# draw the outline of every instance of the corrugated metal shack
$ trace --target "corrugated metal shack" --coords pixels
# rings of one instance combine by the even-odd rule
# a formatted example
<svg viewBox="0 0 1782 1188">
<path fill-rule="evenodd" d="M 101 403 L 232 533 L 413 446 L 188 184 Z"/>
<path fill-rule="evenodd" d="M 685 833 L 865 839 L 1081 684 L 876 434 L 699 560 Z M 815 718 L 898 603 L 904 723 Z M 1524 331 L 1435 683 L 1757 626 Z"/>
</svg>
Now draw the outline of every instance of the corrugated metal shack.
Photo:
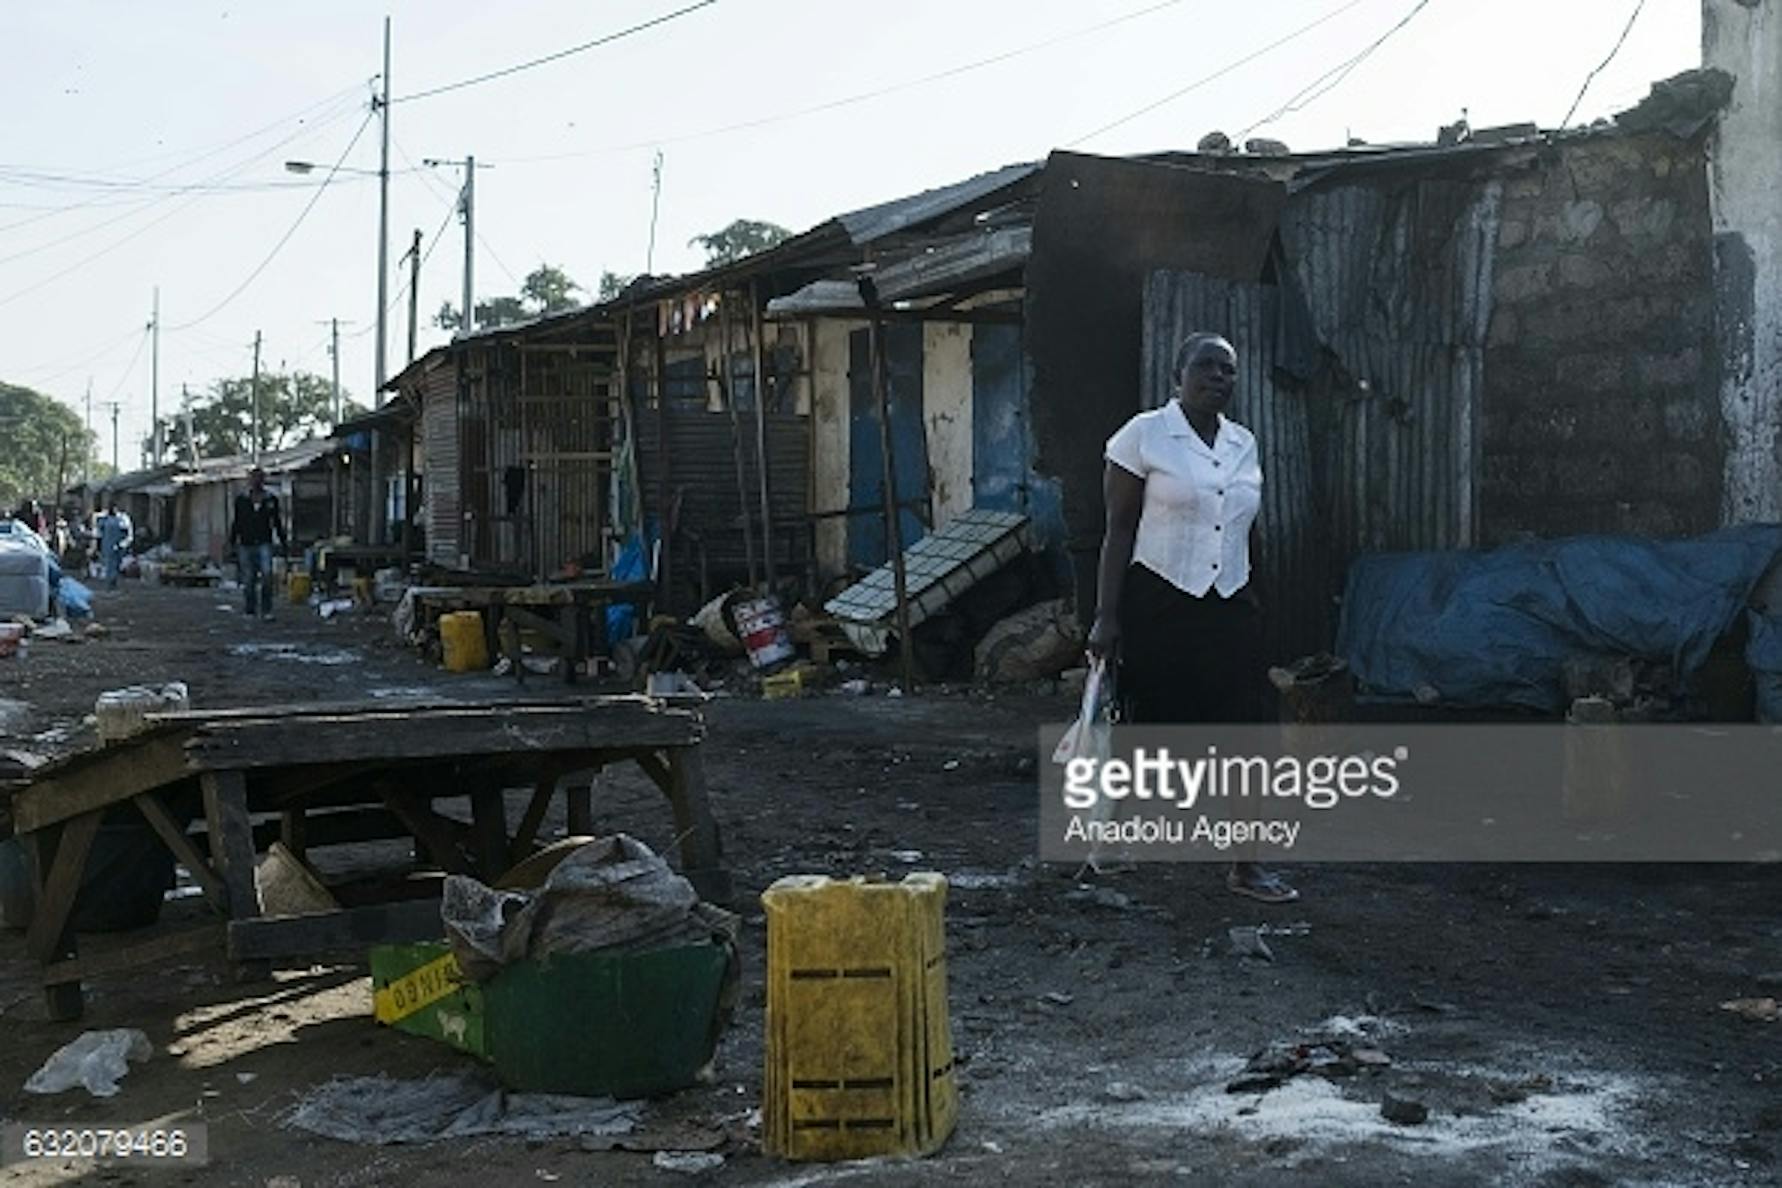
<svg viewBox="0 0 1782 1188">
<path fill-rule="evenodd" d="M 1238 346 L 1242 373 L 1232 415 L 1259 436 L 1266 475 L 1263 572 L 1269 591 L 1272 652 L 1283 657 L 1330 647 L 1345 573 L 1362 552 L 1478 548 L 1525 538 L 1600 532 L 1689 534 L 1719 527 L 1721 464 L 1712 240 L 1700 119 L 1680 129 L 1614 128 L 1557 136 L 1525 129 L 1457 144 L 1276 159 L 1265 167 L 1289 178 L 1269 256 L 1251 276 L 1162 268 L 1146 277 L 1141 401 L 1147 408 L 1173 396 L 1169 373 L 1174 345 L 1190 329 L 1221 331 Z M 1179 158 L 1202 170 L 1256 170 L 1259 163 L 1238 158 Z"/>
<path fill-rule="evenodd" d="M 334 501 L 331 458 L 341 444 L 333 440 L 316 440 L 279 450 L 262 452 L 258 462 L 246 455 L 203 460 L 170 480 L 176 491 L 172 544 L 177 551 L 206 555 L 217 562 L 234 559 L 228 541 L 234 497 L 246 491 L 249 473 L 257 465 L 266 472 L 266 488 L 281 499 L 291 540 L 299 544 L 333 535 Z"/>
</svg>

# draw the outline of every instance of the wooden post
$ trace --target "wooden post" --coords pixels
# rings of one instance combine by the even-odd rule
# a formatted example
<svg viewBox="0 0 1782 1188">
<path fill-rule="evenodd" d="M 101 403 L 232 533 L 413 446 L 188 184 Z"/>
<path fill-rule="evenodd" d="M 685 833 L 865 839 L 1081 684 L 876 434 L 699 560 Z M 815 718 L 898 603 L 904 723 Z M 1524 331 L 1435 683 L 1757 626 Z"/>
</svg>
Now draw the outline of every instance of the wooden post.
<svg viewBox="0 0 1782 1188">
<path fill-rule="evenodd" d="M 765 577 L 770 591 L 777 583 L 772 532 L 768 471 L 768 454 L 765 418 L 764 322 L 758 281 L 750 281 L 749 292 L 753 338 L 753 381 L 755 434 L 757 450 L 757 473 L 762 532 L 762 549 Z"/>
<path fill-rule="evenodd" d="M 734 455 L 739 505 L 747 562 L 749 585 L 756 586 L 758 577 L 749 502 L 744 449 L 739 414 L 736 406 L 731 348 L 731 326 L 729 293 L 720 294 L 720 330 L 722 342 L 721 352 L 723 360 L 721 388 L 728 408 L 733 431 Z"/>
<path fill-rule="evenodd" d="M 227 916 L 232 920 L 249 920 L 261 915 L 254 878 L 255 860 L 252 826 L 246 799 L 246 776 L 241 770 L 204 772 L 200 777 L 212 862 L 226 889 L 228 904 Z M 237 962 L 236 971 L 240 980 L 257 980 L 270 976 L 270 964 L 264 960 Z"/>
<path fill-rule="evenodd" d="M 26 942 L 28 952 L 45 967 L 73 960 L 78 954 L 73 922 L 74 907 L 85 870 L 86 861 L 103 816 L 103 810 L 96 810 L 21 836 L 32 848 L 35 902 Z M 51 1020 L 64 1021 L 79 1018 L 84 1006 L 79 980 L 44 984 L 46 1008 Z"/>
<path fill-rule="evenodd" d="M 669 447 L 670 421 L 666 387 L 666 357 L 665 342 L 658 329 L 653 335 L 653 376 L 657 406 L 657 493 L 659 560 L 656 576 L 658 604 L 663 613 L 674 614 L 674 604 L 672 600 L 671 561 L 675 521 L 670 478 L 671 454 Z M 627 333 L 631 332 L 630 325 L 631 313 L 627 312 Z"/>
<path fill-rule="evenodd" d="M 858 284 L 864 301 L 871 313 L 871 326 L 869 335 L 871 376 L 880 430 L 884 511 L 887 545 L 893 570 L 902 690 L 907 694 L 914 691 L 913 643 L 910 632 L 907 584 L 902 545 L 895 475 L 894 441 L 890 421 L 889 396 L 885 373 L 884 323 L 876 289 L 870 277 L 861 277 Z"/>
<path fill-rule="evenodd" d="M 669 799 L 680 850 L 682 875 L 692 884 L 703 900 L 721 905 L 729 902 L 732 892 L 729 876 L 723 867 L 720 834 L 708 802 L 702 757 L 697 746 L 671 748 L 666 753 L 666 762 L 649 753 L 637 754 L 637 763 Z"/>
</svg>

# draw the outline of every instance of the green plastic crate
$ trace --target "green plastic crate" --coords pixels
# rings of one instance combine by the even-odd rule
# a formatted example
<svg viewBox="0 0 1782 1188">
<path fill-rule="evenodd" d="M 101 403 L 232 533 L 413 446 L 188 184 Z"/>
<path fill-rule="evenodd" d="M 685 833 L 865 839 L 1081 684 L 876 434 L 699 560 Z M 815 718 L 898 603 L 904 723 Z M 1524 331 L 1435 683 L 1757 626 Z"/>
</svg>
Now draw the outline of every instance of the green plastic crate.
<svg viewBox="0 0 1782 1188">
<path fill-rule="evenodd" d="M 652 1096 L 689 1087 L 712 1057 L 721 1026 L 721 1003 L 732 962 L 731 947 L 713 942 L 646 952 L 565 954 L 511 965 L 481 985 L 463 978 L 446 944 L 429 944 L 378 946 L 369 954 L 378 1022 L 446 1043 L 490 1063 L 503 1083 L 515 1090 L 626 1098 Z"/>
</svg>

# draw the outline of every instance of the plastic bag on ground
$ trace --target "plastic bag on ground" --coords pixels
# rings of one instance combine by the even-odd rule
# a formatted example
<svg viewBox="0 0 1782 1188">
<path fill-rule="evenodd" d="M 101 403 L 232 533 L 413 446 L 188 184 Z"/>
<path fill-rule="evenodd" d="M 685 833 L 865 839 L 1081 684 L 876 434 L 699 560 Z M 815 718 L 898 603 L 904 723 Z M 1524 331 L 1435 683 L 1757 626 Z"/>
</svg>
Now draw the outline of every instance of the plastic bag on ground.
<svg viewBox="0 0 1782 1188">
<path fill-rule="evenodd" d="M 94 1097 L 109 1098 L 119 1093 L 118 1081 L 127 1074 L 129 1063 L 147 1061 L 154 1051 L 144 1032 L 132 1028 L 86 1032 L 56 1052 L 24 1083 L 25 1092 L 47 1095 L 60 1093 L 77 1086 L 83 1087 Z"/>
<path fill-rule="evenodd" d="M 715 940 L 734 941 L 737 920 L 732 914 L 700 902 L 691 884 L 646 846 L 625 834 L 595 840 L 571 852 L 549 873 L 541 887 L 526 891 L 498 891 L 464 875 L 446 878 L 441 908 L 448 939 L 463 973 L 476 981 L 487 980 L 507 964 L 552 953 L 600 951 L 645 951 Z"/>
<path fill-rule="evenodd" d="M 546 1094 L 510 1093 L 473 1075 L 443 1074 L 416 1080 L 396 1080 L 384 1075 L 335 1079 L 311 1091 L 283 1120 L 286 1126 L 345 1142 L 386 1145 L 491 1135 L 536 1139 L 629 1134 L 636 1129 L 643 1110 L 642 1103 Z"/>
<path fill-rule="evenodd" d="M 993 683 L 1010 683 L 1050 678 L 1077 664 L 1082 653 L 1083 641 L 1072 611 L 1063 599 L 1040 603 L 1009 616 L 996 623 L 978 644 L 975 651 L 975 669 L 978 680 Z"/>
</svg>

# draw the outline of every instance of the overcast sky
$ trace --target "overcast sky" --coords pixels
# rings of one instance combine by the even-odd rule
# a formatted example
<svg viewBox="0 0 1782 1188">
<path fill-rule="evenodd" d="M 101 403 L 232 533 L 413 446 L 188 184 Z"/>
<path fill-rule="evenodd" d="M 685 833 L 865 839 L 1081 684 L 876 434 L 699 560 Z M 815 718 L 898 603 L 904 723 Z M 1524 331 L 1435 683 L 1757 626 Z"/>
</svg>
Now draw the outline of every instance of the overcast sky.
<svg viewBox="0 0 1782 1188">
<path fill-rule="evenodd" d="M 1466 109 L 1475 127 L 1530 120 L 1554 127 L 1625 28 L 1635 0 L 1126 0 L 719 0 L 647 31 L 494 81 L 404 103 L 403 97 L 550 54 L 686 7 L 695 0 L 397 0 L 392 16 L 391 298 L 406 278 L 397 265 L 416 227 L 432 250 L 422 271 L 420 351 L 444 339 L 429 318 L 461 291 L 463 232 L 450 213 L 461 175 L 421 166 L 422 158 L 477 156 L 475 274 L 478 299 L 515 292 L 528 270 L 548 260 L 591 289 L 602 271 L 641 272 L 648 252 L 653 154 L 664 154 L 655 271 L 688 272 L 703 261 L 688 239 L 744 216 L 803 230 L 835 214 L 1067 148 L 1110 154 L 1191 147 L 1213 128 L 1238 136 L 1417 13 L 1334 86 L 1255 131 L 1299 150 L 1339 146 L 1351 135 L 1373 142 L 1428 140 Z M 263 365 L 328 372 L 326 319 L 342 319 L 341 381 L 367 404 L 373 383 L 377 181 L 342 171 L 318 194 L 328 164 L 375 172 L 379 129 L 368 117 L 368 81 L 380 70 L 382 7 L 352 0 L 269 4 L 12 0 L 0 15 L 9 68 L 0 75 L 0 380 L 39 387 L 81 411 L 89 377 L 103 456 L 111 452 L 105 401 L 119 401 L 123 466 L 132 469 L 149 419 L 150 361 L 144 333 L 156 284 L 161 292 L 160 399 L 163 413 L 220 377 L 248 373 L 255 330 L 264 333 Z M 1574 122 L 1616 111 L 1700 59 L 1700 0 L 1647 0 L 1623 47 L 1591 85 Z M 406 299 L 389 319 L 391 374 L 406 360 Z M 1297 36 L 1202 86 L 1191 85 L 1303 29 Z M 287 159 L 319 163 L 307 178 L 286 171 Z"/>
</svg>

